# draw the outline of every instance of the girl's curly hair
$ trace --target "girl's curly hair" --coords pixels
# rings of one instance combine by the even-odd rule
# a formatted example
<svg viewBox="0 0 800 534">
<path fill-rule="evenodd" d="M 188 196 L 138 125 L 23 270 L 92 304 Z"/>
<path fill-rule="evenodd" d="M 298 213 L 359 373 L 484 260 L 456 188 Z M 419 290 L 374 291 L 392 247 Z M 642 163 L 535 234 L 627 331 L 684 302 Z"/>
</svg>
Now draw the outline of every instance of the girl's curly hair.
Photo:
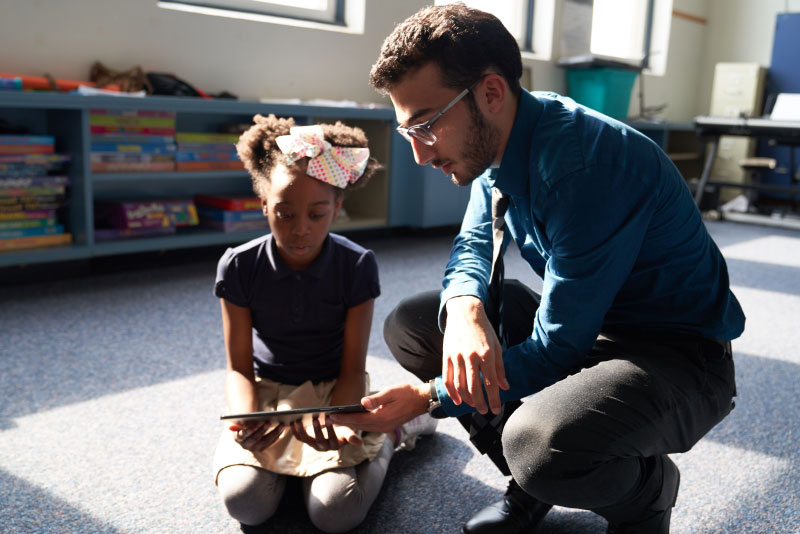
<svg viewBox="0 0 800 534">
<path fill-rule="evenodd" d="M 293 118 L 278 118 L 273 114 L 265 116 L 258 114 L 253 117 L 254 124 L 241 135 L 236 146 L 238 155 L 251 176 L 254 191 L 259 198 L 266 199 L 271 174 L 276 165 L 283 164 L 283 155 L 275 141 L 278 136 L 288 135 L 295 122 Z M 325 140 L 335 146 L 348 147 L 367 147 L 368 140 L 364 132 L 360 128 L 348 126 L 338 121 L 334 124 L 319 124 L 323 129 Z M 375 158 L 370 157 L 363 175 L 354 183 L 348 185 L 346 191 L 363 187 L 381 166 Z M 302 158 L 291 165 L 307 165 L 308 158 Z"/>
</svg>

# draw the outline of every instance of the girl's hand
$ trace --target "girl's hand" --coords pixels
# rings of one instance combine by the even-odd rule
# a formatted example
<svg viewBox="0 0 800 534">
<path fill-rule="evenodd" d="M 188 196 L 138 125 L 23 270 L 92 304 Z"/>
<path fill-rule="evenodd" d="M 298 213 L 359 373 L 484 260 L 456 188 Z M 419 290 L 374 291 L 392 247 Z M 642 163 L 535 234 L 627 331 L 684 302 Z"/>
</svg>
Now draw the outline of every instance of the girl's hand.
<svg viewBox="0 0 800 534">
<path fill-rule="evenodd" d="M 291 424 L 293 433 L 295 438 L 319 451 L 327 451 L 340 449 L 349 443 L 358 446 L 362 445 L 363 441 L 356 434 L 352 428 L 340 426 L 335 427 L 329 418 L 325 417 L 325 431 L 324 433 L 317 414 L 312 419 L 312 424 L 314 431 L 314 436 L 309 435 L 303 425 L 302 420 L 295 421 Z"/>
<path fill-rule="evenodd" d="M 270 431 L 270 422 L 266 421 L 252 426 L 246 426 L 238 424 L 233 424 L 229 428 L 234 434 L 234 439 L 243 448 L 255 452 L 259 452 L 264 450 L 274 444 L 286 427 L 283 423 L 279 423 Z"/>
</svg>

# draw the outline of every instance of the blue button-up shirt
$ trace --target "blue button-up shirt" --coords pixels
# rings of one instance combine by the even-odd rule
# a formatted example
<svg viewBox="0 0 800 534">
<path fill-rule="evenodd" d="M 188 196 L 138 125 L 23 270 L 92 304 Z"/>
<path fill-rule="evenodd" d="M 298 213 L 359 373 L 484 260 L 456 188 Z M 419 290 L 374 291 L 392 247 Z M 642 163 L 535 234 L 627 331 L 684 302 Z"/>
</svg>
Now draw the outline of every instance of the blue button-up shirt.
<svg viewBox="0 0 800 534">
<path fill-rule="evenodd" d="M 662 150 L 648 138 L 629 127 L 556 94 L 522 91 L 516 118 L 499 168 L 490 170 L 473 182 L 470 201 L 446 269 L 441 297 L 440 328 L 446 320 L 445 303 L 455 296 L 473 295 L 485 302 L 492 257 L 491 210 L 491 187 L 497 187 L 511 198 L 505 220 L 509 232 L 526 262 L 543 280 L 543 294 L 530 337 L 522 344 L 505 349 L 502 359 L 511 390 L 501 392 L 501 401 L 519 399 L 554 383 L 579 367 L 601 331 L 623 328 L 656 333 L 678 332 L 728 340 L 738 337 L 744 329 L 744 313 L 729 287 L 726 263 L 707 231 L 683 177 Z M 439 376 L 435 385 L 446 413 L 456 415 L 475 410 L 465 404 L 454 406 Z"/>
</svg>

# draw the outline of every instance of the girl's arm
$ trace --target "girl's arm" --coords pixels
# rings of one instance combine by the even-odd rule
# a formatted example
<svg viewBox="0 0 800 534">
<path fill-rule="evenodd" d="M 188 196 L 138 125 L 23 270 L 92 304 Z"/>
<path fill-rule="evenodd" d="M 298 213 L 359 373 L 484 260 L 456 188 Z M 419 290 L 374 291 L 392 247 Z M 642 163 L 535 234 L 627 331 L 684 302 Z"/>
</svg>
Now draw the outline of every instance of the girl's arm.
<svg viewBox="0 0 800 534">
<path fill-rule="evenodd" d="M 370 299 L 349 309 L 346 315 L 341 369 L 336 385 L 334 386 L 331 403 L 332 405 L 357 404 L 366 393 L 365 388 L 365 367 L 374 307 L 374 299 Z"/>
<path fill-rule="evenodd" d="M 252 331 L 252 318 L 250 310 L 233 304 L 225 299 L 221 299 L 222 318 L 227 360 L 226 387 L 226 399 L 229 413 L 244 413 L 258 410 L 258 394 L 256 389 L 253 362 Z"/>
<path fill-rule="evenodd" d="M 226 391 L 227 406 L 230 413 L 243 413 L 257 411 L 259 407 L 258 393 L 255 382 L 253 363 L 252 332 L 252 317 L 249 309 L 237 306 L 221 298 L 223 328 L 227 358 Z M 243 448 L 253 451 L 261 451 L 273 444 L 279 437 L 285 427 L 282 423 L 271 429 L 269 422 L 251 423 L 235 424 L 229 428 L 234 432 L 234 438 Z"/>
</svg>

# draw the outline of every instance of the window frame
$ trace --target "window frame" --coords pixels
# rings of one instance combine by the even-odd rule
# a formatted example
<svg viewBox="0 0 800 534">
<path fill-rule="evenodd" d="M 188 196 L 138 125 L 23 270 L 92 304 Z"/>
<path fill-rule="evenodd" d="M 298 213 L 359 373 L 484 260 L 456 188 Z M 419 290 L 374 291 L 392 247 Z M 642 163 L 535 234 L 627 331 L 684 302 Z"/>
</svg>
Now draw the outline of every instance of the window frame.
<svg viewBox="0 0 800 534">
<path fill-rule="evenodd" d="M 328 0 L 328 6 L 325 10 L 305 8 L 290 6 L 264 0 L 158 0 L 158 6 L 185 11 L 195 11 L 210 14 L 217 13 L 221 15 L 229 14 L 233 16 L 267 18 L 272 18 L 342 27 L 346 25 L 346 11 L 345 0 Z M 259 4 L 263 4 L 264 9 L 255 9 Z"/>
</svg>

